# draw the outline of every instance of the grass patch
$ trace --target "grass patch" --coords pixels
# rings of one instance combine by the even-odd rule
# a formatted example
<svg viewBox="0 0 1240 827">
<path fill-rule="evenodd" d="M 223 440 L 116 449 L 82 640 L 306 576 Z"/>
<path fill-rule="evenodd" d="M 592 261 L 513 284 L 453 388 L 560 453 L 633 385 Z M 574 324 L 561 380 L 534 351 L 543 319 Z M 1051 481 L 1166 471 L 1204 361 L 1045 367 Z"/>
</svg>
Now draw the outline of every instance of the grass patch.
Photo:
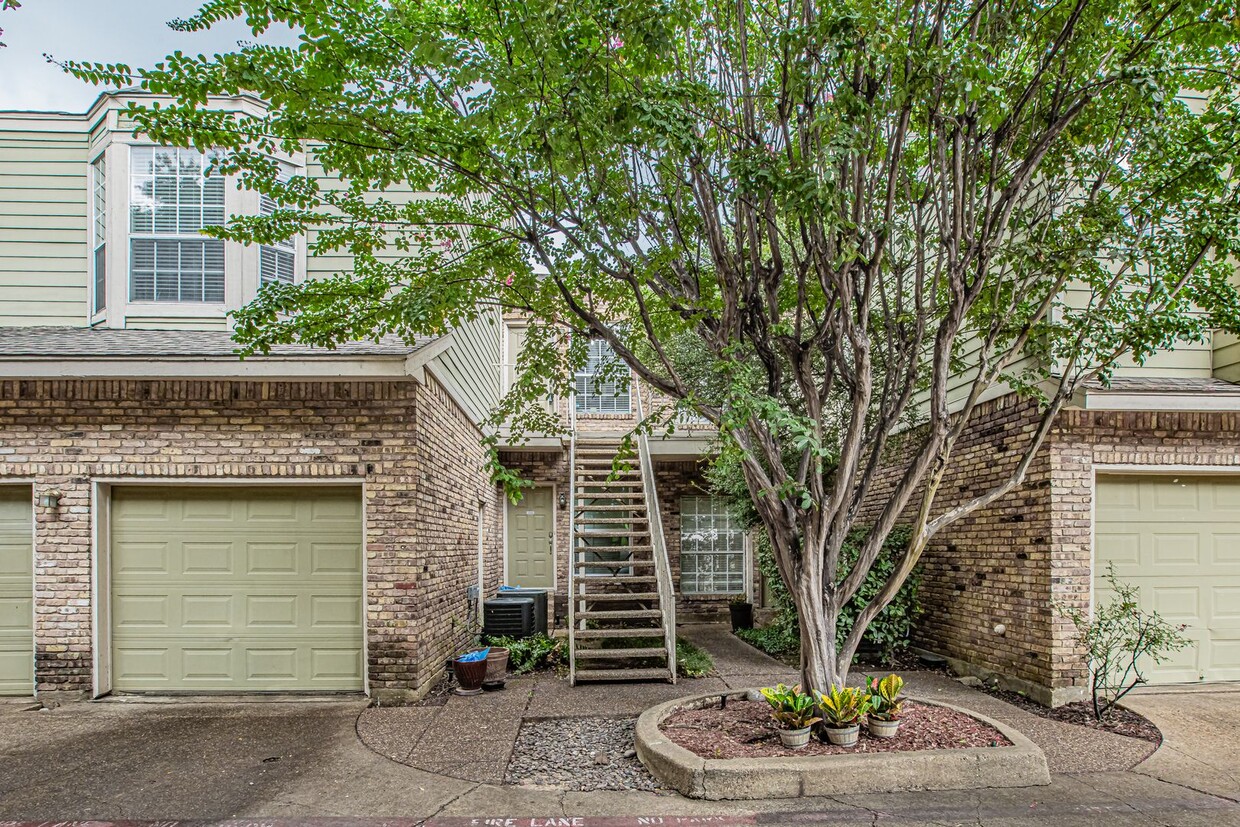
<svg viewBox="0 0 1240 827">
<path fill-rule="evenodd" d="M 677 664 L 677 671 L 679 675 L 691 678 L 699 678 L 704 677 L 714 670 L 714 662 L 710 655 L 705 651 L 686 640 L 682 638 L 677 638 L 676 646 Z"/>
</svg>

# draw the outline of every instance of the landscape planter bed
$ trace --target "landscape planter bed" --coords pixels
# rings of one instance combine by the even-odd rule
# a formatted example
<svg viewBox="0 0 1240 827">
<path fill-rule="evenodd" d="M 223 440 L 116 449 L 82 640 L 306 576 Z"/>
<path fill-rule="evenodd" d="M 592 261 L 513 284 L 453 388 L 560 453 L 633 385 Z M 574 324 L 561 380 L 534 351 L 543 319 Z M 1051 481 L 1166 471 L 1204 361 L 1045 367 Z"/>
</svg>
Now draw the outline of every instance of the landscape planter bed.
<svg viewBox="0 0 1240 827">
<path fill-rule="evenodd" d="M 658 780 L 690 797 L 716 800 L 770 798 L 908 791 L 1040 786 L 1051 783 L 1046 761 L 1041 751 L 1021 733 L 982 715 L 939 702 L 913 699 L 900 734 L 895 739 L 876 739 L 864 734 L 854 748 L 835 747 L 814 739 L 807 748 L 795 752 L 781 747 L 775 730 L 744 745 L 738 737 L 732 749 L 702 728 L 696 738 L 684 725 L 700 726 L 718 714 L 703 713 L 707 707 L 718 707 L 725 696 L 737 734 L 744 738 L 760 734 L 753 716 L 767 705 L 746 700 L 750 691 L 740 690 L 724 694 L 714 693 L 679 699 L 645 710 L 636 726 L 636 754 Z M 957 723 L 963 743 L 943 748 L 946 735 L 940 727 Z M 711 758 L 696 754 L 676 740 L 701 748 L 711 743 Z M 663 731 L 664 723 L 681 724 L 681 731 Z"/>
</svg>

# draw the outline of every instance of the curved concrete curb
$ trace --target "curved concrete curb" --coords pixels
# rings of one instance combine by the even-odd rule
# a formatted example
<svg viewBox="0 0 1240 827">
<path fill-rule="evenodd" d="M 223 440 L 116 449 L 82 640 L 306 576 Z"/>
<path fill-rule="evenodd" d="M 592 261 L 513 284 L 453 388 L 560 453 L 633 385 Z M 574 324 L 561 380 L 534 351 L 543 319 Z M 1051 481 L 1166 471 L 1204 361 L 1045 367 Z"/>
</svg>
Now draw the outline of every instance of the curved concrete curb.
<svg viewBox="0 0 1240 827">
<path fill-rule="evenodd" d="M 1042 751 L 1023 734 L 1002 723 L 957 706 L 911 696 L 916 702 L 957 710 L 993 727 L 1011 741 L 1013 746 L 796 757 L 720 759 L 705 759 L 670 741 L 658 728 L 675 711 L 687 708 L 701 708 L 722 698 L 744 700 L 750 689 L 690 696 L 646 709 L 636 724 L 636 749 L 638 758 L 661 782 L 694 799 L 731 800 L 893 792 L 1039 786 L 1051 783 L 1047 763 Z"/>
</svg>

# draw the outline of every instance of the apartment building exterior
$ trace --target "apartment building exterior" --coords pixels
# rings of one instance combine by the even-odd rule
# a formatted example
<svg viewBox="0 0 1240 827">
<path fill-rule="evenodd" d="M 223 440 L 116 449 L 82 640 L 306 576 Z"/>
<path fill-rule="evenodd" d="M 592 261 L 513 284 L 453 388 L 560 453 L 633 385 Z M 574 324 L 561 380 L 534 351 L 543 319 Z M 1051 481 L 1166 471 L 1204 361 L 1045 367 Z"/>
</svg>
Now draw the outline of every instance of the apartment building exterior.
<svg viewBox="0 0 1240 827">
<path fill-rule="evenodd" d="M 570 397 L 550 399 L 568 435 L 501 438 L 501 458 L 535 483 L 514 503 L 486 478 L 481 441 L 488 412 L 510 382 L 525 329 L 521 318 L 488 315 L 436 339 L 352 343 L 331 351 L 289 345 L 243 361 L 234 354 L 227 317 L 268 281 L 299 281 L 347 269 L 347 257 L 307 255 L 314 237 L 251 247 L 206 238 L 197 231 L 230 215 L 268 209 L 258 196 L 206 172 L 210 158 L 135 138 L 123 111 L 132 94 L 104 94 L 88 113 L 0 113 L 0 694 L 80 697 L 119 692 L 349 691 L 408 698 L 425 693 L 466 635 L 482 596 L 505 584 L 552 591 L 553 621 L 573 630 L 573 679 L 673 678 L 675 618 L 723 616 L 728 600 L 760 593 L 752 546 L 723 501 L 711 495 L 700 468 L 713 439 L 704 423 L 683 420 L 669 438 L 641 438 L 638 453 L 619 473 L 611 465 L 621 437 L 660 402 L 638 384 L 613 381 L 606 346 L 597 341 Z M 1240 384 L 1240 340 L 1221 335 L 1120 369 L 1112 385 L 1090 389 L 1065 412 L 1022 489 L 946 531 L 926 554 L 923 618 L 915 644 L 1052 704 L 1080 695 L 1086 678 L 1069 623 L 1053 605 L 1091 606 L 1108 565 L 1142 589 L 1142 602 L 1187 627 L 1194 646 L 1150 672 L 1155 683 L 1240 680 Z M 945 508 L 1004 471 L 1035 411 L 1011 395 L 987 401 L 962 443 L 940 501 Z M 279 158 L 291 174 L 322 175 L 310 153 Z M 217 103 L 243 110 L 263 103 L 238 97 Z"/>
</svg>

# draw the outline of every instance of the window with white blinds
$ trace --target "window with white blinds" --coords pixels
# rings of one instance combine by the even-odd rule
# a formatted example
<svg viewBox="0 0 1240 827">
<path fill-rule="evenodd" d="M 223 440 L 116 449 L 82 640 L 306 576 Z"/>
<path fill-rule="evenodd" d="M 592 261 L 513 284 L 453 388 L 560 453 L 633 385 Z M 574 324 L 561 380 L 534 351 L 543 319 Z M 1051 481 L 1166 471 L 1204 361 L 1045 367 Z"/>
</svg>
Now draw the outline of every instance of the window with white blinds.
<svg viewBox="0 0 1240 827">
<path fill-rule="evenodd" d="M 680 586 L 683 594 L 738 594 L 745 592 L 745 565 L 744 530 L 733 516 L 725 501 L 717 497 L 703 496 L 686 496 L 681 500 L 681 517 Z"/>
<path fill-rule="evenodd" d="M 132 147 L 130 161 L 130 301 L 223 303 L 225 296 L 224 241 L 202 237 L 203 227 L 225 223 L 224 177 L 207 173 L 213 156 L 190 149 L 167 147 Z"/>
<path fill-rule="evenodd" d="M 296 237 L 277 241 L 274 245 L 261 245 L 259 252 L 259 269 L 260 285 L 278 282 L 291 284 L 295 281 Z M 260 214 L 271 215 L 277 208 L 276 201 L 266 194 L 260 194 Z M 293 176 L 294 168 L 289 164 L 280 161 L 279 181 L 284 182 Z"/>
<path fill-rule="evenodd" d="M 617 413 L 626 414 L 630 412 L 629 370 L 620 363 L 610 345 L 603 339 L 592 339 L 589 344 L 587 363 L 575 376 L 575 388 L 576 410 L 583 413 Z"/>
<path fill-rule="evenodd" d="M 93 212 L 92 230 L 93 274 L 93 312 L 98 313 L 106 309 L 106 198 L 107 188 L 105 156 L 101 155 L 93 164 L 92 200 Z"/>
</svg>

